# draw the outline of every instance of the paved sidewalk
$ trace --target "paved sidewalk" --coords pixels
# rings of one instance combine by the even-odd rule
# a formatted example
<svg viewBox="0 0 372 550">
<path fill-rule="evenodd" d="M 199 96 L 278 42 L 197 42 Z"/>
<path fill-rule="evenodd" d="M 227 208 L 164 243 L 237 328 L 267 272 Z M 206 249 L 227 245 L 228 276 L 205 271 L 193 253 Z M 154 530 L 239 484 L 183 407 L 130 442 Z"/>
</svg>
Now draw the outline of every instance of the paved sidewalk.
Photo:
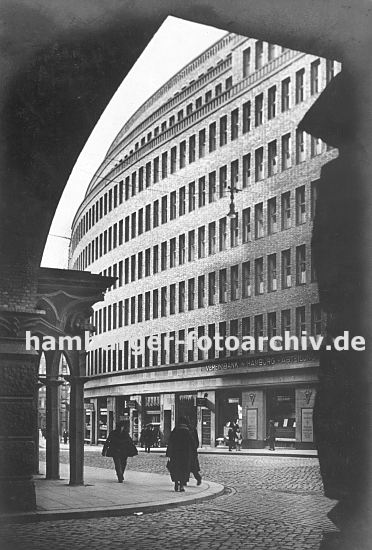
<svg viewBox="0 0 372 550">
<path fill-rule="evenodd" d="M 0 515 L 0 522 L 36 522 L 46 520 L 86 518 L 109 516 L 119 516 L 158 511 L 165 508 L 197 502 L 218 496 L 224 492 L 223 485 L 203 480 L 202 485 L 197 488 L 195 479 L 190 480 L 184 493 L 175 492 L 169 475 L 164 475 L 126 470 L 125 475 L 125 480 L 123 484 L 119 484 L 114 470 L 110 469 L 88 467 L 84 467 L 84 476 L 85 486 L 68 486 L 69 468 L 68 464 L 60 464 L 61 480 L 46 480 L 42 473 L 35 477 L 37 511 L 5 514 Z M 45 463 L 40 463 L 40 471 L 45 472 Z"/>
</svg>

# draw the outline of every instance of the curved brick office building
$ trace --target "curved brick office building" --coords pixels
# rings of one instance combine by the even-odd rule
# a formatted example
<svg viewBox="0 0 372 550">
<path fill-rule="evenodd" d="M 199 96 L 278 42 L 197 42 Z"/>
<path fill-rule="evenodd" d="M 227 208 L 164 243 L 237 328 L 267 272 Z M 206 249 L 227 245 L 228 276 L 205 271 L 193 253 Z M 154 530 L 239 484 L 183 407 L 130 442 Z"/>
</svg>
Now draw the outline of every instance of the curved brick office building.
<svg viewBox="0 0 372 550">
<path fill-rule="evenodd" d="M 144 423 L 159 425 L 165 441 L 178 416 L 186 413 L 197 425 L 202 446 L 214 446 L 226 433 L 226 423 L 239 419 L 243 435 L 243 446 L 264 447 L 269 418 L 275 421 L 280 445 L 313 447 L 312 413 L 317 383 L 318 358 L 315 351 L 260 352 L 211 348 L 203 351 L 183 343 L 191 330 L 198 336 L 247 336 L 321 333 L 323 320 L 311 258 L 311 232 L 321 166 L 336 156 L 338 152 L 297 129 L 300 120 L 340 67 L 334 62 L 229 33 L 170 79 L 124 125 L 92 180 L 73 222 L 70 268 L 117 276 L 117 282 L 95 308 L 93 322 L 97 329 L 87 358 L 86 407 L 86 441 L 102 441 L 119 417 L 127 420 L 132 436 L 136 439 Z M 144 348 L 139 356 L 130 351 L 129 339 L 142 336 L 147 345 L 152 335 L 159 335 L 160 350 Z M 231 207 L 230 186 L 234 194 Z"/>
</svg>

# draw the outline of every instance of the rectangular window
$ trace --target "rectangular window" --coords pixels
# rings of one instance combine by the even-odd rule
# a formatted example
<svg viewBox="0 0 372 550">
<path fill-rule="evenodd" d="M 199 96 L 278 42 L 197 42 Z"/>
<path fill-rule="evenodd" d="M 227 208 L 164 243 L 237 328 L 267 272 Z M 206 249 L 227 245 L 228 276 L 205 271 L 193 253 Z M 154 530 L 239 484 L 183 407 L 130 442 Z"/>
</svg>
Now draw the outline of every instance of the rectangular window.
<svg viewBox="0 0 372 550">
<path fill-rule="evenodd" d="M 330 84 L 329 83 L 332 79 L 334 76 L 335 72 L 335 68 L 334 61 L 330 60 L 326 60 L 326 84 Z"/>
<path fill-rule="evenodd" d="M 133 172 L 131 178 L 131 194 L 132 196 L 136 195 L 136 172 Z"/>
<path fill-rule="evenodd" d="M 322 153 L 322 143 L 321 139 L 314 136 L 311 136 L 311 156 L 312 158 Z"/>
<path fill-rule="evenodd" d="M 142 251 L 138 253 L 138 258 L 137 275 L 138 279 L 142 279 L 143 275 L 143 253 Z"/>
<path fill-rule="evenodd" d="M 149 248 L 145 250 L 145 277 L 150 276 L 151 266 L 151 249 Z"/>
<path fill-rule="evenodd" d="M 156 244 L 153 248 L 153 274 L 154 274 L 158 273 L 159 269 L 159 246 L 157 245 Z"/>
<path fill-rule="evenodd" d="M 212 91 L 210 90 L 205 93 L 205 103 L 209 103 L 207 102 L 211 101 L 212 97 Z"/>
<path fill-rule="evenodd" d="M 239 220 L 237 212 L 235 216 L 230 218 L 230 244 L 231 248 L 236 247 L 238 244 L 238 232 Z"/>
<path fill-rule="evenodd" d="M 221 358 L 226 357 L 226 348 L 224 344 L 226 340 L 227 332 L 227 325 L 225 321 L 219 323 L 219 325 L 218 334 L 220 339 L 221 345 L 220 347 L 222 348 L 219 352 L 219 357 Z"/>
<path fill-rule="evenodd" d="M 264 172 L 263 163 L 264 152 L 263 147 L 258 148 L 260 149 L 256 149 L 255 154 L 255 180 L 256 182 L 262 180 L 264 176 Z"/>
<path fill-rule="evenodd" d="M 209 125 L 209 152 L 211 152 L 215 151 L 216 147 L 216 123 L 214 122 Z"/>
<path fill-rule="evenodd" d="M 153 182 L 156 183 L 159 181 L 159 157 L 155 157 L 153 161 Z"/>
<path fill-rule="evenodd" d="M 141 208 L 138 212 L 138 235 L 141 235 L 143 232 L 143 208 Z"/>
<path fill-rule="evenodd" d="M 225 197 L 227 194 L 227 165 L 220 167 L 219 172 L 219 192 L 220 198 Z"/>
<path fill-rule="evenodd" d="M 242 185 L 243 189 L 248 187 L 250 182 L 251 170 L 251 154 L 249 153 L 243 156 L 243 158 L 242 163 L 243 161 L 243 166 Z"/>
<path fill-rule="evenodd" d="M 221 251 L 226 250 L 227 240 L 227 222 L 226 217 L 219 219 L 219 250 Z"/>
<path fill-rule="evenodd" d="M 226 115 L 220 118 L 220 146 L 224 146 L 227 142 L 227 117 Z"/>
<path fill-rule="evenodd" d="M 216 272 L 212 272 L 208 274 L 208 305 L 210 306 L 215 305 L 216 301 Z"/>
<path fill-rule="evenodd" d="M 175 146 L 171 148 L 170 165 L 170 173 L 172 174 L 176 172 L 177 164 L 177 147 Z"/>
<path fill-rule="evenodd" d="M 153 226 L 154 228 L 158 227 L 159 223 L 159 202 L 157 199 L 153 204 Z"/>
<path fill-rule="evenodd" d="M 251 48 L 249 47 L 244 50 L 243 51 L 243 59 L 242 57 L 243 63 L 243 78 L 246 78 L 250 73 L 251 53 Z"/>
<path fill-rule="evenodd" d="M 257 127 L 261 125 L 262 125 L 263 121 L 263 93 L 262 93 L 255 97 L 255 126 Z"/>
<path fill-rule="evenodd" d="M 145 210 L 145 230 L 146 232 L 151 230 L 151 205 L 146 205 Z"/>
<path fill-rule="evenodd" d="M 205 226 L 203 226 L 198 228 L 198 258 L 204 258 L 205 256 Z"/>
<path fill-rule="evenodd" d="M 320 60 L 318 59 L 311 63 L 310 74 L 310 91 L 311 95 L 317 94 L 319 91 L 319 74 Z"/>
<path fill-rule="evenodd" d="M 251 102 L 249 101 L 243 104 L 243 133 L 246 133 L 250 131 L 251 119 Z"/>
<path fill-rule="evenodd" d="M 276 115 L 276 86 L 272 86 L 268 91 L 268 103 L 267 108 L 268 120 L 269 120 L 273 119 Z"/>
<path fill-rule="evenodd" d="M 205 129 L 203 129 L 199 131 L 199 158 L 203 158 L 205 156 L 206 142 L 206 133 Z"/>
<path fill-rule="evenodd" d="M 228 90 L 232 87 L 233 83 L 233 80 L 231 75 L 230 77 L 228 77 L 225 81 L 225 89 Z"/>
<path fill-rule="evenodd" d="M 296 104 L 298 104 L 304 101 L 304 77 L 305 71 L 306 70 L 302 69 L 296 72 L 296 94 L 295 92 L 296 98 Z"/>
<path fill-rule="evenodd" d="M 195 304 L 195 279 L 193 278 L 188 280 L 188 309 L 189 311 L 194 310 Z"/>
<path fill-rule="evenodd" d="M 254 336 L 257 342 L 258 338 L 259 338 L 263 336 L 263 316 L 262 314 L 260 315 L 256 315 L 254 318 Z"/>
<path fill-rule="evenodd" d="M 175 362 L 175 332 L 170 332 L 169 337 L 169 362 L 170 364 L 174 364 Z"/>
<path fill-rule="evenodd" d="M 200 109 L 202 106 L 202 97 L 198 97 L 195 102 L 195 106 L 196 110 Z"/>
<path fill-rule="evenodd" d="M 251 284 L 250 267 L 250 263 L 248 260 L 247 262 L 243 262 L 242 267 L 242 298 L 246 298 L 251 296 Z"/>
<path fill-rule="evenodd" d="M 195 182 L 191 182 L 188 187 L 189 197 L 189 212 L 195 210 L 195 202 L 196 204 L 195 197 Z"/>
<path fill-rule="evenodd" d="M 129 299 L 125 299 L 124 302 L 124 326 L 127 326 L 129 323 Z"/>
<path fill-rule="evenodd" d="M 185 329 L 184 331 L 183 329 L 179 331 L 178 336 L 178 343 L 179 341 L 178 350 L 178 362 L 182 364 L 185 360 L 185 343 L 184 345 L 185 339 Z"/>
<path fill-rule="evenodd" d="M 282 112 L 287 112 L 290 108 L 290 79 L 289 77 L 285 79 L 284 79 L 281 84 L 281 108 Z"/>
<path fill-rule="evenodd" d="M 237 300 L 239 296 L 238 297 L 239 281 L 239 267 L 240 266 L 236 265 L 235 266 L 231 266 L 230 271 L 230 280 L 231 300 L 233 301 Z"/>
<path fill-rule="evenodd" d="M 263 203 L 260 203 L 255 205 L 255 240 L 264 236 L 264 230 L 263 209 Z"/>
<path fill-rule="evenodd" d="M 192 230 L 188 232 L 188 261 L 190 262 L 195 260 L 195 230 Z"/>
<path fill-rule="evenodd" d="M 191 103 L 186 106 L 186 115 L 188 116 L 192 114 L 193 110 L 193 104 Z"/>
<path fill-rule="evenodd" d="M 185 234 L 181 234 L 179 237 L 179 265 L 183 265 L 185 262 Z"/>
<path fill-rule="evenodd" d="M 290 229 L 291 225 L 291 210 L 290 197 L 290 193 L 289 191 L 287 192 L 282 194 L 281 201 L 282 226 L 282 230 Z"/>
<path fill-rule="evenodd" d="M 209 203 L 215 202 L 216 200 L 216 172 L 214 171 L 210 173 L 209 174 L 209 187 L 208 191 L 209 199 Z"/>
<path fill-rule="evenodd" d="M 287 250 L 282 251 L 281 257 L 282 263 L 282 287 L 283 289 L 290 288 L 292 285 L 291 272 L 291 249 L 287 249 Z"/>
<path fill-rule="evenodd" d="M 205 177 L 201 177 L 203 178 L 199 178 L 198 187 L 198 201 L 199 207 L 201 207 L 205 206 L 206 202 L 206 186 Z"/>
<path fill-rule="evenodd" d="M 234 338 L 238 339 L 239 333 L 239 320 L 237 319 L 232 319 L 234 320 L 230 320 L 230 337 L 234 337 Z M 230 356 L 237 356 L 238 354 L 238 346 L 237 349 L 230 350 Z"/>
<path fill-rule="evenodd" d="M 138 323 L 142 322 L 143 320 L 143 295 L 139 295 L 137 298 L 137 319 Z"/>
<path fill-rule="evenodd" d="M 269 200 L 268 201 L 268 207 L 267 211 L 268 221 L 268 233 L 269 235 L 273 234 L 277 232 L 277 210 L 276 197 L 273 198 Z"/>
<path fill-rule="evenodd" d="M 191 135 L 189 139 L 189 163 L 193 163 L 196 159 L 196 137 L 195 135 Z"/>
<path fill-rule="evenodd" d="M 181 313 L 185 311 L 185 282 L 183 281 L 182 280 L 179 284 L 179 312 Z"/>
<path fill-rule="evenodd" d="M 219 272 L 219 302 L 222 303 L 226 303 L 227 301 L 227 270 L 222 268 Z"/>
<path fill-rule="evenodd" d="M 132 239 L 136 237 L 136 212 L 133 212 L 131 216 L 131 237 Z"/>
<path fill-rule="evenodd" d="M 170 284 L 170 299 L 169 314 L 171 315 L 175 314 L 176 310 L 176 284 L 172 284 L 171 286 Z"/>
<path fill-rule="evenodd" d="M 243 243 L 247 243 L 251 241 L 251 226 L 250 211 L 250 207 L 243 209 L 242 216 L 242 241 Z"/>
<path fill-rule="evenodd" d="M 263 258 L 259 258 L 255 260 L 255 295 L 259 295 L 264 293 L 264 279 L 263 262 Z"/>
<path fill-rule="evenodd" d="M 291 167 L 291 136 L 289 133 L 283 136 L 282 137 L 282 170 L 284 170 L 290 167 Z"/>
<path fill-rule="evenodd" d="M 186 141 L 182 141 L 180 144 L 180 148 L 179 163 L 180 169 L 184 168 L 186 165 Z"/>
<path fill-rule="evenodd" d="M 269 177 L 277 173 L 278 169 L 277 154 L 277 142 L 278 141 L 274 140 L 268 144 L 268 175 Z"/>
<path fill-rule="evenodd" d="M 194 358 L 195 344 L 193 340 L 188 350 L 187 357 L 188 361 L 190 362 L 194 361 Z M 193 327 L 189 328 L 188 329 L 188 336 L 190 333 L 194 333 L 195 331 Z"/>
<path fill-rule="evenodd" d="M 161 365 L 165 365 L 167 361 L 167 351 L 168 353 L 167 345 L 168 343 L 166 339 L 166 333 L 161 333 L 160 344 L 160 363 Z"/>
<path fill-rule="evenodd" d="M 272 313 L 268 313 L 268 338 L 270 339 L 277 335 L 277 327 L 276 312 L 270 312 Z"/>
<path fill-rule="evenodd" d="M 311 334 L 314 336 L 321 336 L 322 334 L 322 317 L 320 304 L 312 304 L 311 307 Z"/>
<path fill-rule="evenodd" d="M 163 152 L 165 153 L 162 153 L 161 172 L 162 178 L 163 179 L 167 178 L 168 162 L 167 156 L 167 152 Z"/>
<path fill-rule="evenodd" d="M 272 292 L 277 290 L 277 266 L 276 255 L 275 253 L 268 256 L 268 292 Z"/>
<path fill-rule="evenodd" d="M 151 184 L 151 164 L 149 161 L 146 165 L 145 174 L 146 188 L 148 188 Z"/>
<path fill-rule="evenodd" d="M 170 268 L 172 268 L 176 266 L 176 238 L 172 238 L 170 241 Z"/>
<path fill-rule="evenodd" d="M 296 225 L 300 225 L 305 223 L 306 221 L 306 213 L 305 190 L 305 186 L 302 186 L 297 188 L 296 189 L 295 195 L 296 199 Z"/>
<path fill-rule="evenodd" d="M 296 281 L 297 285 L 306 284 L 306 249 L 305 245 L 301 245 L 296 247 Z"/>
<path fill-rule="evenodd" d="M 232 141 L 238 138 L 239 134 L 239 109 L 237 108 L 231 112 L 231 139 Z"/>
<path fill-rule="evenodd" d="M 305 149 L 305 132 L 297 129 L 296 132 L 296 163 L 298 164 L 304 161 L 305 161 L 306 156 Z"/>
<path fill-rule="evenodd" d="M 161 290 L 161 317 L 165 317 L 167 314 L 167 287 L 162 287 Z"/>
<path fill-rule="evenodd" d="M 210 255 L 215 254 L 216 250 L 216 223 L 214 222 L 210 222 L 208 228 L 208 254 Z"/>
<path fill-rule="evenodd" d="M 131 258 L 131 282 L 134 282 L 136 278 L 136 255 L 132 255 Z"/>
<path fill-rule="evenodd" d="M 208 359 L 214 359 L 215 357 L 216 350 L 215 347 L 215 324 L 213 323 L 208 325 L 208 336 L 212 344 L 212 345 L 208 351 Z"/>
<path fill-rule="evenodd" d="M 319 180 L 316 180 L 311 182 L 311 219 L 313 220 L 315 216 L 316 210 L 316 206 L 318 195 L 318 190 Z"/>
<path fill-rule="evenodd" d="M 232 162 L 231 163 L 230 167 L 231 187 L 236 188 L 239 182 L 239 160 L 237 159 Z"/>
<path fill-rule="evenodd" d="M 222 92 L 222 84 L 220 83 L 215 86 L 215 95 L 216 97 L 220 95 Z"/>
<path fill-rule="evenodd" d="M 161 270 L 163 271 L 167 269 L 167 243 L 166 241 L 162 243 L 161 244 Z"/>
<path fill-rule="evenodd" d="M 177 205 L 176 203 L 177 199 L 176 195 L 176 191 L 172 191 L 170 195 L 170 220 L 172 220 L 176 218 L 177 209 Z"/>
<path fill-rule="evenodd" d="M 158 305 L 159 307 L 158 300 L 158 289 L 154 289 L 153 292 L 153 319 L 154 319 L 158 318 L 159 314 L 159 310 Z"/>
<path fill-rule="evenodd" d="M 290 333 L 291 333 L 291 311 L 288 309 L 281 311 L 281 327 L 282 335 L 283 339 L 285 335 L 285 332 Z"/>
<path fill-rule="evenodd" d="M 249 337 L 250 335 L 250 319 L 249 317 L 245 317 L 243 318 L 242 319 L 242 338 L 244 341 L 244 337 Z M 243 350 L 242 352 L 243 354 L 247 354 L 250 352 L 247 350 Z"/>
<path fill-rule="evenodd" d="M 136 297 L 134 296 L 132 297 L 131 298 L 131 324 L 135 324 L 136 320 Z"/>
<path fill-rule="evenodd" d="M 276 54 L 276 45 L 268 43 L 268 61 L 272 61 L 275 58 Z"/>
<path fill-rule="evenodd" d="M 166 195 L 162 197 L 161 202 L 161 220 L 162 224 L 167 223 L 167 195 Z"/>
<path fill-rule="evenodd" d="M 151 298 L 150 297 L 150 292 L 146 292 L 145 295 L 145 320 L 149 320 L 150 318 L 150 311 L 151 307 L 150 302 Z"/>
<path fill-rule="evenodd" d="M 179 216 L 185 215 L 186 209 L 186 191 L 185 186 L 184 186 L 179 189 Z"/>
<path fill-rule="evenodd" d="M 259 40 L 255 42 L 255 68 L 256 70 L 260 69 L 263 65 L 263 42 Z"/>
<path fill-rule="evenodd" d="M 198 308 L 204 308 L 205 306 L 205 276 L 203 275 L 198 277 Z"/>
<path fill-rule="evenodd" d="M 129 258 L 126 258 L 124 262 L 124 283 L 127 284 L 129 283 Z"/>
<path fill-rule="evenodd" d="M 302 337 L 302 332 L 306 331 L 306 323 L 305 308 L 306 307 L 302 306 L 296 308 L 296 333 L 298 337 Z"/>
</svg>

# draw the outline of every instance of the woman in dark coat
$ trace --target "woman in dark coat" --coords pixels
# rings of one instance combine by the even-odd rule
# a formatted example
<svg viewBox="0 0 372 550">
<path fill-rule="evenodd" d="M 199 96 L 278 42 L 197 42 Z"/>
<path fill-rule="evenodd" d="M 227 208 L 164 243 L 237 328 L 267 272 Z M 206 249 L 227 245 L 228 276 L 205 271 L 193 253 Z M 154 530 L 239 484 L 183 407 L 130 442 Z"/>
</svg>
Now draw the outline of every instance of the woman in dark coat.
<svg viewBox="0 0 372 550">
<path fill-rule="evenodd" d="M 124 473 L 127 463 L 127 458 L 138 455 L 138 451 L 131 438 L 125 429 L 125 425 L 121 422 L 109 435 L 103 447 L 102 454 L 104 456 L 112 456 L 115 466 L 115 468 L 119 483 L 123 483 L 124 477 Z"/>
<path fill-rule="evenodd" d="M 199 446 L 199 439 L 197 430 L 192 424 L 191 420 L 187 416 L 186 418 L 187 425 L 192 436 L 194 440 L 195 448 L 195 452 L 191 467 L 191 472 L 194 476 L 197 481 L 197 485 L 201 485 L 202 479 L 200 472 L 200 467 L 197 450 Z"/>
<path fill-rule="evenodd" d="M 191 434 L 184 417 L 180 417 L 176 426 L 170 435 L 166 455 L 169 459 L 169 469 L 172 481 L 174 482 L 175 491 L 185 492 L 184 486 L 189 480 L 190 474 L 197 449 L 194 439 Z"/>
</svg>

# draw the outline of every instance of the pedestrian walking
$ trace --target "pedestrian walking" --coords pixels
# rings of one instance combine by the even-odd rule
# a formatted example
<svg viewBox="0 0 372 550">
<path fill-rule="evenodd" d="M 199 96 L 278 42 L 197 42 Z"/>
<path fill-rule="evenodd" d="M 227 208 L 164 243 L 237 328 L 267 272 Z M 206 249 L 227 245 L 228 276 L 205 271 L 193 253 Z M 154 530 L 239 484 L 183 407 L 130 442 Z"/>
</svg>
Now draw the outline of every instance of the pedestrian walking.
<svg viewBox="0 0 372 550">
<path fill-rule="evenodd" d="M 65 429 L 63 432 L 63 440 L 64 444 L 67 444 L 68 440 L 68 433 Z"/>
<path fill-rule="evenodd" d="M 200 466 L 198 456 L 199 439 L 197 430 L 195 426 L 193 426 L 189 418 L 186 418 L 187 425 L 192 436 L 194 441 L 195 447 L 195 453 L 193 459 L 191 468 L 191 472 L 196 480 L 198 487 L 202 482 L 202 478 L 200 472 Z"/>
<path fill-rule="evenodd" d="M 270 420 L 269 423 L 268 437 L 267 437 L 269 445 L 269 450 L 275 451 L 275 447 L 276 429 L 273 420 Z"/>
<path fill-rule="evenodd" d="M 141 433 L 141 439 L 145 447 L 145 452 L 150 453 L 151 446 L 153 445 L 154 441 L 154 432 L 151 424 L 147 424 Z"/>
<path fill-rule="evenodd" d="M 109 435 L 103 447 L 102 454 L 104 456 L 112 457 L 114 462 L 115 468 L 119 483 L 123 483 L 124 477 L 124 473 L 127 463 L 127 458 L 130 457 L 136 456 L 138 453 L 137 449 L 131 438 L 125 428 L 125 424 L 121 421 L 116 428 Z"/>
<path fill-rule="evenodd" d="M 239 426 L 236 429 L 235 437 L 236 449 L 237 451 L 241 451 L 242 437 L 242 435 Z"/>
<path fill-rule="evenodd" d="M 229 450 L 230 452 L 233 450 L 231 449 L 235 447 L 235 440 L 236 428 L 234 423 L 232 422 L 230 422 L 229 426 L 228 435 L 228 440 Z"/>
<path fill-rule="evenodd" d="M 175 491 L 185 492 L 185 485 L 189 480 L 190 474 L 195 457 L 196 451 L 196 445 L 194 439 L 191 434 L 184 417 L 180 417 L 175 428 L 171 432 L 169 439 L 166 455 L 169 459 L 167 466 L 169 470 L 174 486 Z"/>
</svg>

